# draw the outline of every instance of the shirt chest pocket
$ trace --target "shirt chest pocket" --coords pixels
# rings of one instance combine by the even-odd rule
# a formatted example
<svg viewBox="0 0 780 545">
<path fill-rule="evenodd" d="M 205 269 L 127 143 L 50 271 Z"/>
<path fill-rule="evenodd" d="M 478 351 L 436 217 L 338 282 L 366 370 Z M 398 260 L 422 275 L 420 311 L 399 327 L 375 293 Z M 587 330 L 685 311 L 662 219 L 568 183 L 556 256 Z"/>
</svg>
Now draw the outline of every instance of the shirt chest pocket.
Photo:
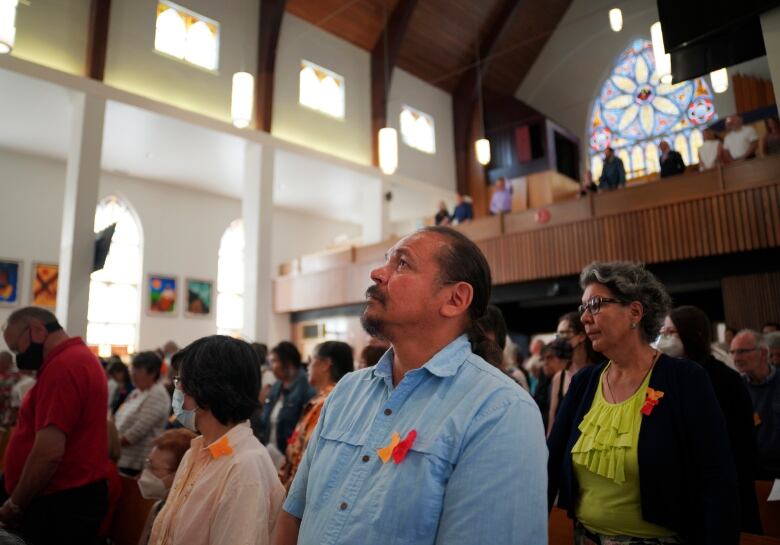
<svg viewBox="0 0 780 545">
<path fill-rule="evenodd" d="M 433 540 L 437 530 L 442 511 L 446 486 L 453 469 L 456 455 L 454 445 L 444 440 L 437 440 L 432 442 L 420 441 L 415 442 L 401 463 L 397 465 L 393 459 L 384 464 L 379 465 L 369 493 L 376 505 L 374 523 L 380 533 L 400 539 L 402 543 L 408 541 L 415 542 L 426 536 Z"/>
</svg>

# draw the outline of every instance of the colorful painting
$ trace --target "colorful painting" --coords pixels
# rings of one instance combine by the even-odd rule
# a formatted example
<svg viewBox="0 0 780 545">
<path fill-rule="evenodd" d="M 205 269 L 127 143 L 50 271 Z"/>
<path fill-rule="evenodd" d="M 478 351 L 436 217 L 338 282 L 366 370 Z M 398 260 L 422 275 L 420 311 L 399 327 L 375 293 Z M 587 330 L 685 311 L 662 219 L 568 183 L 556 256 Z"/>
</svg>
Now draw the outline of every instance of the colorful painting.
<svg viewBox="0 0 780 545">
<path fill-rule="evenodd" d="M 34 305 L 52 309 L 56 308 L 58 285 L 58 264 L 53 264 L 34 263 L 33 267 L 32 292 L 31 302 Z"/>
<path fill-rule="evenodd" d="M 212 306 L 213 282 L 209 281 L 190 279 L 186 279 L 186 285 L 187 301 L 186 314 L 191 316 L 202 317 L 210 315 Z"/>
<path fill-rule="evenodd" d="M 17 261 L 0 259 L 0 306 L 14 306 L 18 305 L 20 300 L 19 293 L 19 282 L 21 270 L 21 263 Z"/>
<path fill-rule="evenodd" d="M 172 276 L 156 275 L 149 275 L 149 290 L 148 311 L 153 314 L 167 315 L 174 316 L 178 310 L 177 303 L 177 278 Z"/>
</svg>

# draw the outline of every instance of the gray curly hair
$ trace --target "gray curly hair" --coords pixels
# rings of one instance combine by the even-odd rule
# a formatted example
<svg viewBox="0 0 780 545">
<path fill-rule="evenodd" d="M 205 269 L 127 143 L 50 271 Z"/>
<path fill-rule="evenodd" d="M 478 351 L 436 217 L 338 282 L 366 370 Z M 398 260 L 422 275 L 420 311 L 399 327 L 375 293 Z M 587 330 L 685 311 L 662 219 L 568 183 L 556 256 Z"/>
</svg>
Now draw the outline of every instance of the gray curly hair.
<svg viewBox="0 0 780 545">
<path fill-rule="evenodd" d="M 657 337 L 659 333 L 664 320 L 671 308 L 672 301 L 663 284 L 650 272 L 645 268 L 644 264 L 625 261 L 614 261 L 612 262 L 594 262 L 584 268 L 580 276 L 580 286 L 584 289 L 589 285 L 596 283 L 604 285 L 618 299 L 626 303 L 637 301 L 642 304 L 644 312 L 640 324 L 644 340 L 649 342 Z"/>
</svg>

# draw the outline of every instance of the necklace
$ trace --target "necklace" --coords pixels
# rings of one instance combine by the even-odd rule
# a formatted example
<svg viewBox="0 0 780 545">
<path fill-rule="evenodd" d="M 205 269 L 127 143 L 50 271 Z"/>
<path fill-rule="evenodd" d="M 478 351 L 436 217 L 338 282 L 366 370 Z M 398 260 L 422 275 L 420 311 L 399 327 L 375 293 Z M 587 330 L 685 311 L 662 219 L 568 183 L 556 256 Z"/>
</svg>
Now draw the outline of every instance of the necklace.
<svg viewBox="0 0 780 545">
<path fill-rule="evenodd" d="M 651 360 L 651 364 L 645 372 L 642 379 L 633 394 L 635 394 L 638 389 L 647 377 L 650 372 L 653 368 L 660 354 L 657 350 L 653 349 L 653 355 Z M 614 404 L 616 403 L 616 398 L 612 390 L 611 385 L 609 379 L 609 372 L 611 368 L 612 361 L 610 360 L 609 364 L 610 368 L 608 368 L 605 374 L 605 378 L 608 392 L 611 398 L 611 403 Z"/>
</svg>

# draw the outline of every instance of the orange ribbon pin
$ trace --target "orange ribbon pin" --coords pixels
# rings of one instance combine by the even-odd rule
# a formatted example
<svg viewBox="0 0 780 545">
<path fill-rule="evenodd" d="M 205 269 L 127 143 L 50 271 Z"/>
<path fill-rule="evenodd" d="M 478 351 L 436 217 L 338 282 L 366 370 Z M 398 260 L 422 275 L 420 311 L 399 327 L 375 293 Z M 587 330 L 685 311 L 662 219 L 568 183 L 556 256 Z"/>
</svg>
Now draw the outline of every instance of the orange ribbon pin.
<svg viewBox="0 0 780 545">
<path fill-rule="evenodd" d="M 399 434 L 394 432 L 391 437 L 391 439 L 387 446 L 376 450 L 378 454 L 383 463 L 387 463 L 391 458 L 393 451 L 400 441 L 400 437 Z"/>
<path fill-rule="evenodd" d="M 233 450 L 229 443 L 227 436 L 223 436 L 220 440 L 208 446 L 208 449 L 213 459 L 216 459 L 222 456 L 228 456 L 233 454 Z"/>
<path fill-rule="evenodd" d="M 659 401 L 664 395 L 663 391 L 653 389 L 648 387 L 646 392 L 646 396 L 644 404 L 641 410 L 642 414 L 649 416 L 652 412 L 655 406 L 658 405 Z"/>
</svg>

